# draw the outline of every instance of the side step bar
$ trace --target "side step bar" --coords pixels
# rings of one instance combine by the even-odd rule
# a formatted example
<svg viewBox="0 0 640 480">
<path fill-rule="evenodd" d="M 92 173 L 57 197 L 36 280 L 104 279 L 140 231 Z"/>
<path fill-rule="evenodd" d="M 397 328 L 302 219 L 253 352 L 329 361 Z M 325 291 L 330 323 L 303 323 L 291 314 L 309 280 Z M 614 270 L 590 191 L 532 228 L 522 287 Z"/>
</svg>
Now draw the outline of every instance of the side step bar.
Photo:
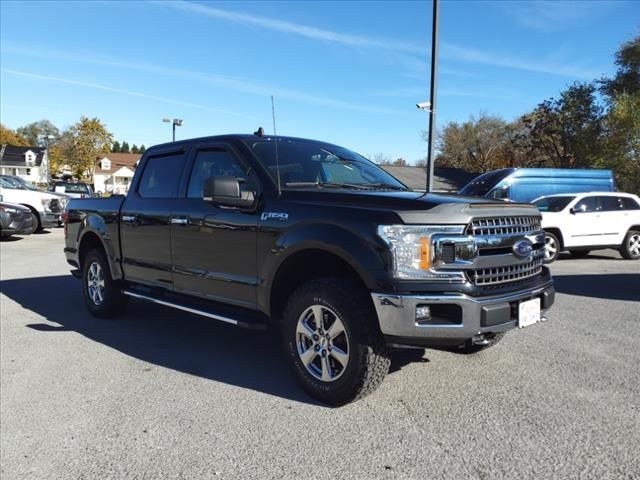
<svg viewBox="0 0 640 480">
<path fill-rule="evenodd" d="M 123 294 L 131 297 L 140 299 L 190 313 L 209 318 L 243 328 L 254 329 L 265 329 L 267 325 L 249 322 L 244 322 L 220 315 L 215 314 L 199 309 L 177 303 L 171 302 L 147 295 L 146 295 L 128 290 L 123 290 Z"/>
</svg>

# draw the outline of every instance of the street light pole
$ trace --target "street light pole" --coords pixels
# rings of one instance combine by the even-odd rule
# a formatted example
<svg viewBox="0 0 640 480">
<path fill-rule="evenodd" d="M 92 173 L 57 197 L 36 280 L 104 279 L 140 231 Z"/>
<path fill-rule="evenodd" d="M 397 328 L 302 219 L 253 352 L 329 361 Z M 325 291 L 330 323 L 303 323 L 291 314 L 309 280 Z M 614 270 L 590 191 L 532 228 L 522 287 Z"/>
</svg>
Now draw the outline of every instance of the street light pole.
<svg viewBox="0 0 640 480">
<path fill-rule="evenodd" d="M 438 36 L 439 0 L 433 0 L 432 37 L 431 66 L 430 92 L 429 111 L 428 148 L 427 159 L 427 171 L 426 188 L 427 192 L 432 191 L 433 185 L 434 168 L 433 155 L 433 147 L 435 124 L 437 73 L 438 45 Z"/>
<path fill-rule="evenodd" d="M 184 120 L 180 119 L 175 119 L 175 117 L 172 121 L 171 119 L 166 117 L 161 120 L 165 123 L 172 123 L 172 138 L 174 143 L 175 141 L 175 134 L 176 126 L 182 126 L 184 122 Z"/>
</svg>

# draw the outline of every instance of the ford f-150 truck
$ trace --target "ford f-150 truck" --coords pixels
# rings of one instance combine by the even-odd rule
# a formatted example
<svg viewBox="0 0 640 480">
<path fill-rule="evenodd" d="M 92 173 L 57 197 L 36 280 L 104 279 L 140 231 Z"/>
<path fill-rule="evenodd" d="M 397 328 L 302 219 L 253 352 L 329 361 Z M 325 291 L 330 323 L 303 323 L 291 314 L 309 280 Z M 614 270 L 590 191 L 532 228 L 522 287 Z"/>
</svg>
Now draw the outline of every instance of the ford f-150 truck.
<svg viewBox="0 0 640 480">
<path fill-rule="evenodd" d="M 99 318 L 121 315 L 129 298 L 143 299 L 245 328 L 264 328 L 271 323 L 280 329 L 285 353 L 300 384 L 313 397 L 336 406 L 360 398 L 376 388 L 388 372 L 392 347 L 429 347 L 474 352 L 495 344 L 508 330 L 537 323 L 554 302 L 554 288 L 548 268 L 543 266 L 544 240 L 539 211 L 534 206 L 463 197 L 413 192 L 367 159 L 347 149 L 319 141 L 265 135 L 261 129 L 253 135 L 227 135 L 181 141 L 149 148 L 140 160 L 127 197 L 71 200 L 65 215 L 65 253 L 75 275 L 82 279 L 82 292 L 89 311 Z"/>
</svg>

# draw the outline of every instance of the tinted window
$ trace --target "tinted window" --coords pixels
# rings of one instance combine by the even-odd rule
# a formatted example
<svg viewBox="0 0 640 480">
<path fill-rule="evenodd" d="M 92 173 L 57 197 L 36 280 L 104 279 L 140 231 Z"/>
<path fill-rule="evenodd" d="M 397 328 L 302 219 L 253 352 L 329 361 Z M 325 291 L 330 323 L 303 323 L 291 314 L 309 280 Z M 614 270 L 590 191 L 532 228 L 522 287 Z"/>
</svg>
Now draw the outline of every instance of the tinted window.
<svg viewBox="0 0 640 480">
<path fill-rule="evenodd" d="M 273 179 L 277 182 L 277 171 L 279 167 L 281 183 L 283 187 L 293 188 L 316 185 L 324 183 L 342 184 L 347 188 L 388 188 L 402 190 L 407 188 L 389 174 L 376 165 L 360 155 L 345 148 L 313 141 L 279 139 L 277 162 L 275 145 L 272 139 L 257 141 L 249 146 L 263 165 L 267 168 Z"/>
<path fill-rule="evenodd" d="M 586 197 L 581 200 L 576 204 L 574 208 L 576 212 L 594 212 L 597 210 L 597 206 L 596 197 Z"/>
<path fill-rule="evenodd" d="M 138 190 L 139 195 L 144 198 L 174 198 L 177 196 L 179 184 L 185 162 L 184 155 L 181 151 L 180 153 L 152 157 L 147 160 Z"/>
<path fill-rule="evenodd" d="M 632 198 L 626 197 L 619 197 L 619 200 L 624 210 L 636 210 L 640 209 L 640 205 L 637 202 L 637 201 Z"/>
<path fill-rule="evenodd" d="M 618 197 L 608 196 L 603 196 L 599 197 L 598 196 L 599 204 L 598 210 L 605 211 L 616 211 L 621 210 L 621 205 Z"/>
<path fill-rule="evenodd" d="M 197 153 L 196 159 L 193 168 L 187 194 L 188 198 L 201 198 L 203 195 L 203 187 L 206 179 L 213 176 L 233 176 L 241 180 L 246 180 L 246 173 L 230 152 L 222 149 L 212 149 L 208 150 L 202 150 Z"/>
<path fill-rule="evenodd" d="M 481 175 L 475 178 L 459 191 L 459 194 L 469 196 L 484 196 L 502 180 L 513 172 L 513 169 L 504 169 L 490 172 Z"/>
<path fill-rule="evenodd" d="M 534 203 L 538 209 L 542 212 L 560 212 L 576 197 L 572 196 L 563 196 L 561 197 L 548 197 L 542 198 L 538 200 Z"/>
</svg>

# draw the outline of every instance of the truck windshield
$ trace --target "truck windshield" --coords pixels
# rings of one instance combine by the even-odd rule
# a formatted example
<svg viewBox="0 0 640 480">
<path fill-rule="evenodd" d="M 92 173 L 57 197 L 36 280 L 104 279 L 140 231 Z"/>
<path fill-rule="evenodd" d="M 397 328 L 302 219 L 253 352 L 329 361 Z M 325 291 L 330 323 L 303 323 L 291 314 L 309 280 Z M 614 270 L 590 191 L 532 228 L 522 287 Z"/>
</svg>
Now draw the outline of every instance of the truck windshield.
<svg viewBox="0 0 640 480">
<path fill-rule="evenodd" d="M 471 196 L 483 197 L 497 185 L 503 179 L 512 172 L 512 169 L 503 169 L 486 173 L 479 176 L 474 179 L 461 189 L 458 193 L 462 195 Z"/>
<path fill-rule="evenodd" d="M 559 197 L 544 197 L 537 200 L 533 202 L 540 212 L 559 212 L 563 210 L 576 196 L 561 196 Z"/>
<path fill-rule="evenodd" d="M 407 187 L 373 163 L 360 155 L 345 148 L 314 142 L 298 140 L 279 139 L 277 144 L 280 179 L 282 188 L 325 187 L 350 188 L 357 189 L 378 189 L 407 190 Z M 261 163 L 266 167 L 273 179 L 277 182 L 277 175 L 275 145 L 273 139 L 269 138 L 254 142 L 249 145 Z"/>
</svg>

